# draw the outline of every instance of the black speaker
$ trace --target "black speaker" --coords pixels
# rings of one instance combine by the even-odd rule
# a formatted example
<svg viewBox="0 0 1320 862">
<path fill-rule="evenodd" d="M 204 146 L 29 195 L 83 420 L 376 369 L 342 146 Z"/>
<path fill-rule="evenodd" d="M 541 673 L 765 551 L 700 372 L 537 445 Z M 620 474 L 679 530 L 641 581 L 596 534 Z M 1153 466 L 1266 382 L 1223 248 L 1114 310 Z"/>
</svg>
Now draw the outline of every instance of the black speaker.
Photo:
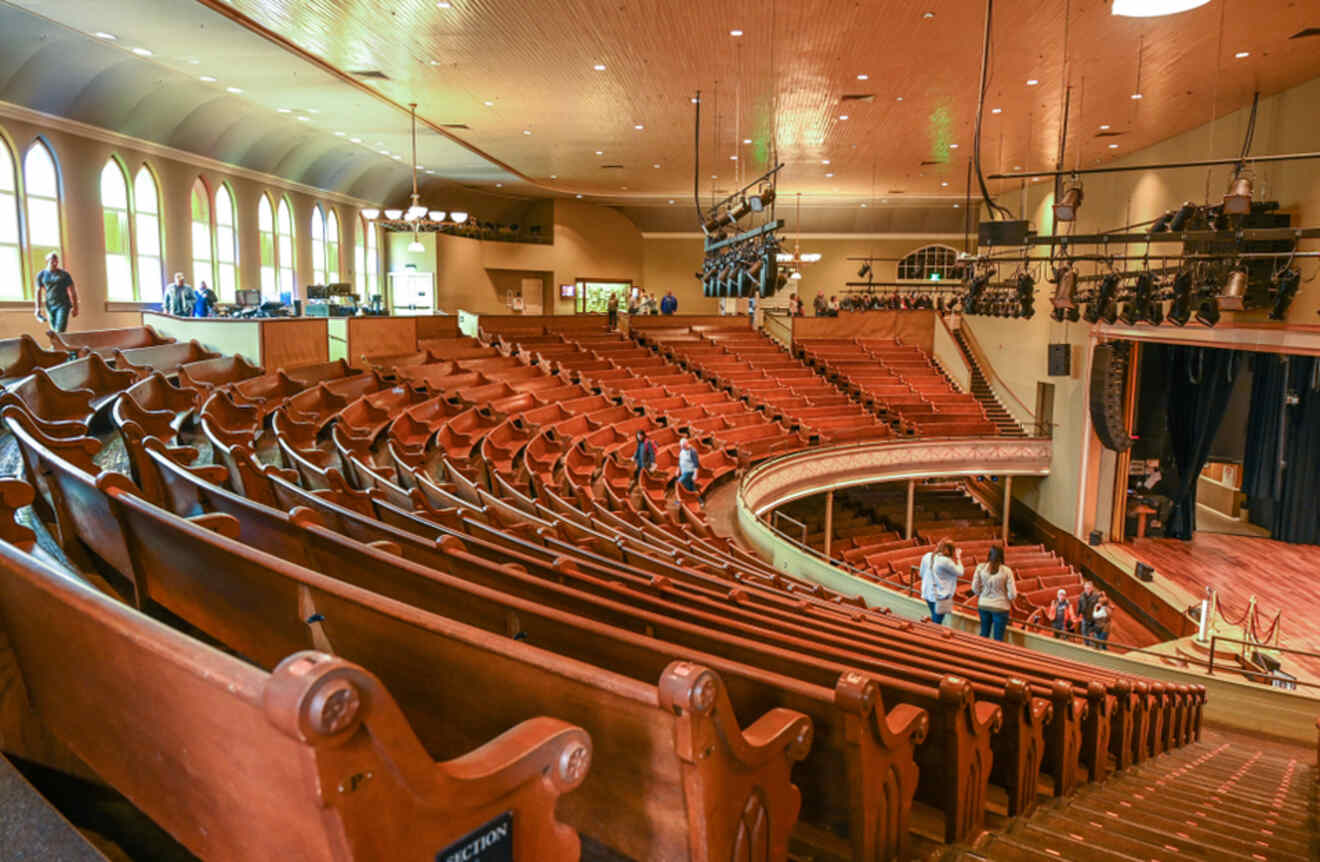
<svg viewBox="0 0 1320 862">
<path fill-rule="evenodd" d="M 1048 376 L 1071 376 L 1071 345 L 1066 343 L 1048 345 Z"/>
<path fill-rule="evenodd" d="M 1101 531 L 1097 530 L 1094 530 L 1090 532 L 1088 541 L 1091 546 L 1097 546 L 1103 543 L 1103 535 Z"/>
<path fill-rule="evenodd" d="M 1141 562 L 1136 562 L 1135 574 L 1137 578 L 1145 582 L 1151 582 L 1154 578 L 1154 567 Z"/>
<path fill-rule="evenodd" d="M 1113 342 L 1096 345 L 1092 355 L 1090 390 L 1090 407 L 1092 422 L 1096 434 L 1103 446 L 1117 452 L 1125 451 L 1133 445 L 1133 440 L 1124 429 L 1123 410 L 1131 345 L 1127 342 Z"/>
</svg>

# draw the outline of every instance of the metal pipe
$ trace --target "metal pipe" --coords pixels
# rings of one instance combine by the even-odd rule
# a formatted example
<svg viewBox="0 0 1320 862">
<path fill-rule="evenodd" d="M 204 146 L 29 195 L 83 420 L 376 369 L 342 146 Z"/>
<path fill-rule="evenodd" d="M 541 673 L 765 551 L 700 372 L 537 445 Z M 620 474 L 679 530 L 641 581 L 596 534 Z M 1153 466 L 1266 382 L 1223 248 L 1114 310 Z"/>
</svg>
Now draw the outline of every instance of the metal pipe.
<svg viewBox="0 0 1320 862">
<path fill-rule="evenodd" d="M 1113 166 L 1085 169 L 1024 172 L 1017 171 L 1006 174 L 990 174 L 987 179 L 992 180 L 1017 179 L 1033 177 L 1050 178 L 1062 176 L 1100 174 L 1125 172 L 1236 165 L 1242 160 L 1240 156 L 1230 158 L 1160 163 L 1130 166 Z M 1247 160 L 1247 164 L 1266 163 L 1299 160 L 1320 159 L 1320 152 L 1308 152 L 1306 153 L 1280 154 L 1254 157 Z"/>
</svg>

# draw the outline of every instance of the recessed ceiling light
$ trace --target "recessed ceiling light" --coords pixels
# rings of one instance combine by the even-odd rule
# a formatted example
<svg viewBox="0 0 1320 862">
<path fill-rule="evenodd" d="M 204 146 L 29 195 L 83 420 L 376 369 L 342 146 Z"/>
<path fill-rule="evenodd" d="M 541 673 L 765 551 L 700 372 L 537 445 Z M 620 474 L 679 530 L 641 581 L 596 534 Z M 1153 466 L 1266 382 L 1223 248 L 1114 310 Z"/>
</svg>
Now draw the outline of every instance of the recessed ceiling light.
<svg viewBox="0 0 1320 862">
<path fill-rule="evenodd" d="M 899 96 L 895 98 L 897 102 L 901 102 L 905 99 L 901 96 Z"/>
<path fill-rule="evenodd" d="M 828 159 L 822 159 L 821 162 L 822 165 L 828 165 L 832 162 Z"/>
<path fill-rule="evenodd" d="M 744 138 L 743 140 L 743 144 L 748 145 L 752 143 L 752 139 L 750 138 Z"/>
<path fill-rule="evenodd" d="M 583 195 L 579 193 L 575 195 L 577 199 L 582 199 L 583 197 Z"/>
<path fill-rule="evenodd" d="M 1002 112 L 1002 108 L 997 107 L 992 109 L 992 114 L 1001 114 Z"/>
<path fill-rule="evenodd" d="M 839 115 L 838 119 L 842 121 L 845 121 L 849 119 L 849 115 L 843 114 L 845 115 Z"/>
<path fill-rule="evenodd" d="M 959 208 L 960 205 L 956 203 L 954 205 L 953 203 L 953 208 Z"/>
<path fill-rule="evenodd" d="M 644 125 L 639 123 L 634 125 L 634 129 L 639 131 L 644 129 Z"/>
<path fill-rule="evenodd" d="M 603 151 L 597 150 L 599 151 L 595 151 L 595 155 L 599 156 L 603 155 Z"/>
<path fill-rule="evenodd" d="M 201 61 L 196 58 L 186 58 L 186 62 L 191 65 L 200 65 Z"/>
<path fill-rule="evenodd" d="M 95 38 L 113 41 L 118 39 L 114 34 L 102 31 L 98 31 L 92 34 Z"/>
<path fill-rule="evenodd" d="M 946 181 L 942 181 L 941 184 L 942 187 L 948 187 L 949 183 Z"/>
<path fill-rule="evenodd" d="M 396 161 L 402 161 L 402 156 L 400 155 L 395 155 L 391 158 Z"/>
<path fill-rule="evenodd" d="M 522 132 L 523 135 L 531 135 L 532 133 L 533 132 L 529 129 L 523 129 Z"/>
<path fill-rule="evenodd" d="M 1111 149 L 1117 149 L 1119 145 L 1116 143 L 1111 143 L 1107 146 Z"/>
<path fill-rule="evenodd" d="M 434 59 L 433 59 L 429 61 L 429 65 L 434 66 L 439 66 L 441 63 L 441 61 Z"/>
<path fill-rule="evenodd" d="M 496 188 L 501 188 L 503 187 L 503 183 L 496 182 Z"/>
<path fill-rule="evenodd" d="M 826 178 L 832 178 L 835 174 L 831 172 L 827 172 L 825 175 Z"/>
<path fill-rule="evenodd" d="M 669 201 L 668 199 L 668 204 L 672 205 L 675 204 L 675 200 L 674 199 L 670 199 Z"/>
<path fill-rule="evenodd" d="M 1013 168 L 1014 171 L 1019 171 L 1022 169 L 1020 165 L 1014 165 Z"/>
<path fill-rule="evenodd" d="M 379 154 L 387 156 L 390 156 L 391 154 L 389 151 L 385 150 L 378 150 Z"/>
<path fill-rule="evenodd" d="M 281 107 L 276 109 L 278 113 L 286 114 L 291 113 L 291 109 Z"/>
<path fill-rule="evenodd" d="M 1029 79 L 1025 82 L 1027 86 L 1036 86 L 1040 83 L 1038 79 Z"/>
<path fill-rule="evenodd" d="M 414 166 L 418 170 L 425 170 L 424 166 L 420 164 Z"/>
<path fill-rule="evenodd" d="M 867 208 L 868 206 L 868 204 L 864 202 L 860 204 L 861 209 L 862 208 Z"/>
<path fill-rule="evenodd" d="M 922 18 L 926 20 L 934 19 L 935 13 L 932 11 L 927 11 L 922 14 Z"/>
<path fill-rule="evenodd" d="M 308 116 L 300 115 L 295 118 L 299 121 L 308 122 L 312 119 Z"/>
<path fill-rule="evenodd" d="M 653 163 L 653 167 L 654 169 L 658 169 L 661 167 L 660 163 Z"/>
<path fill-rule="evenodd" d="M 203 75 L 199 77 L 201 81 L 209 83 L 213 83 L 217 80 L 215 77 L 207 75 Z"/>
<path fill-rule="evenodd" d="M 696 104 L 700 102 L 699 98 L 694 96 L 690 98 L 691 103 Z"/>
<path fill-rule="evenodd" d="M 857 80 L 865 81 L 869 79 L 869 75 L 865 73 L 857 74 Z"/>
<path fill-rule="evenodd" d="M 628 187 L 626 186 L 620 186 L 621 190 L 628 190 Z"/>
<path fill-rule="evenodd" d="M 359 137 L 352 137 L 348 140 L 353 143 L 361 143 L 362 139 Z"/>
<path fill-rule="evenodd" d="M 730 155 L 730 160 L 735 161 L 739 160 L 737 155 Z"/>
<path fill-rule="evenodd" d="M 953 143 L 949 145 L 950 150 L 951 149 L 958 149 L 960 145 L 956 143 Z"/>
<path fill-rule="evenodd" d="M 598 72 L 607 70 L 605 64 L 596 64 L 593 66 L 593 70 Z"/>
<path fill-rule="evenodd" d="M 437 8 L 442 9 L 448 9 L 452 8 L 452 3 L 447 0 L 440 0 L 436 4 Z"/>
<path fill-rule="evenodd" d="M 557 174 L 551 174 L 550 177 L 550 179 L 557 179 Z"/>
<path fill-rule="evenodd" d="M 717 175 L 711 175 L 711 179 L 717 179 L 720 177 Z"/>
<path fill-rule="evenodd" d="M 226 88 L 227 92 L 234 94 L 240 94 L 244 91 L 240 88 L 231 86 Z"/>
<path fill-rule="evenodd" d="M 730 36 L 739 37 L 743 35 L 743 31 L 740 29 L 734 29 L 730 31 Z"/>
<path fill-rule="evenodd" d="M 1133 100 L 1139 100 L 1143 98 L 1143 93 L 1137 92 L 1132 94 L 1130 98 Z"/>
<path fill-rule="evenodd" d="M 341 131 L 337 131 L 333 133 L 337 137 L 345 137 L 346 135 L 347 134 Z"/>
<path fill-rule="evenodd" d="M 1235 59 L 1242 59 L 1246 58 L 1250 56 L 1250 52 L 1245 51 L 1235 52 Z"/>
<path fill-rule="evenodd" d="M 136 47 L 131 49 L 133 53 L 139 56 L 145 57 L 149 57 L 153 55 L 152 51 L 148 49 L 140 47 Z"/>
<path fill-rule="evenodd" d="M 1108 130 L 1111 128 L 1110 124 L 1100 124 L 1099 129 L 1103 131 Z"/>
<path fill-rule="evenodd" d="M 434 175 L 436 171 L 428 169 L 426 172 L 429 175 Z"/>
<path fill-rule="evenodd" d="M 487 100 L 483 102 L 484 106 L 489 107 L 493 107 L 495 103 L 491 100 Z"/>
</svg>

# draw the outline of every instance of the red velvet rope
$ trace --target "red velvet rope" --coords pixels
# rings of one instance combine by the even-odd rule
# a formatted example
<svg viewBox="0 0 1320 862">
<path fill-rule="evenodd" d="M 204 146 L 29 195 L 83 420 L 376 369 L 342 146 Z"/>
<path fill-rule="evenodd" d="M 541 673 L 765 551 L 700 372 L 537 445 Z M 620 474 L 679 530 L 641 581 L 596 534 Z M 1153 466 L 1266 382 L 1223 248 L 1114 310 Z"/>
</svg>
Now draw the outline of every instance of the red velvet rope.
<svg viewBox="0 0 1320 862">
<path fill-rule="evenodd" d="M 1245 626 L 1247 618 L 1248 608 L 1244 608 L 1240 616 L 1236 621 L 1231 619 L 1225 611 L 1223 601 L 1218 601 L 1215 605 L 1220 617 L 1227 623 L 1234 626 Z"/>
<path fill-rule="evenodd" d="M 1252 619 L 1252 634 L 1257 643 L 1264 645 L 1269 644 L 1275 633 L 1280 621 L 1282 611 L 1276 612 L 1276 614 L 1265 635 L 1261 636 L 1259 632 L 1259 625 L 1257 617 Z"/>
</svg>

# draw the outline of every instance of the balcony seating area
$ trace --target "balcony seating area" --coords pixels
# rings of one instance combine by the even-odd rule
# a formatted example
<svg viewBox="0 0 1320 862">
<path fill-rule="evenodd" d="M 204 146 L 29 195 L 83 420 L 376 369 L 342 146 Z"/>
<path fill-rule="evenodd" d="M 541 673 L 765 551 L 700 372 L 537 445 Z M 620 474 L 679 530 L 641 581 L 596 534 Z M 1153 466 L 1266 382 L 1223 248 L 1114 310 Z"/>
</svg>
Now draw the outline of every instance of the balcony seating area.
<svg viewBox="0 0 1320 862">
<path fill-rule="evenodd" d="M 495 345 L 430 350 L 422 359 L 267 371 L 228 356 L 180 366 L 178 387 L 160 373 L 124 381 L 113 413 L 128 453 L 127 476 L 106 466 L 101 440 L 83 433 L 50 436 L 40 401 L 7 404 L 0 417 L 18 444 L 42 514 L 71 562 L 104 572 L 125 605 L 173 618 L 256 664 L 273 681 L 330 659 L 285 659 L 310 649 L 362 667 L 345 677 L 382 686 L 364 725 L 392 695 L 423 756 L 443 761 L 509 738 L 549 745 L 521 724 L 556 719 L 565 746 L 579 727 L 594 750 L 589 773 L 559 800 L 558 817 L 608 851 L 628 858 L 899 859 L 939 843 L 977 840 L 989 812 L 1015 816 L 1197 740 L 1204 691 L 984 642 L 923 622 L 914 622 L 782 573 L 711 528 L 702 493 L 756 460 L 807 445 L 806 423 L 788 411 L 778 420 L 730 391 L 742 373 L 679 355 L 715 344 L 738 362 L 783 362 L 781 350 L 713 330 L 665 340 L 667 355 L 609 332 L 501 333 Z M 695 494 L 673 482 L 679 434 L 694 440 L 702 459 Z M 637 429 L 646 429 L 658 448 L 657 467 L 635 479 L 631 458 Z M 128 608 L 110 603 L 122 626 L 145 624 Z M 196 837 L 164 816 L 162 824 L 191 848 Z M 391 824 L 422 817 L 417 808 L 404 807 Z M 14 556 L 6 565 L 28 571 L 32 562 Z M 798 381 L 786 364 L 773 378 Z"/>
</svg>

